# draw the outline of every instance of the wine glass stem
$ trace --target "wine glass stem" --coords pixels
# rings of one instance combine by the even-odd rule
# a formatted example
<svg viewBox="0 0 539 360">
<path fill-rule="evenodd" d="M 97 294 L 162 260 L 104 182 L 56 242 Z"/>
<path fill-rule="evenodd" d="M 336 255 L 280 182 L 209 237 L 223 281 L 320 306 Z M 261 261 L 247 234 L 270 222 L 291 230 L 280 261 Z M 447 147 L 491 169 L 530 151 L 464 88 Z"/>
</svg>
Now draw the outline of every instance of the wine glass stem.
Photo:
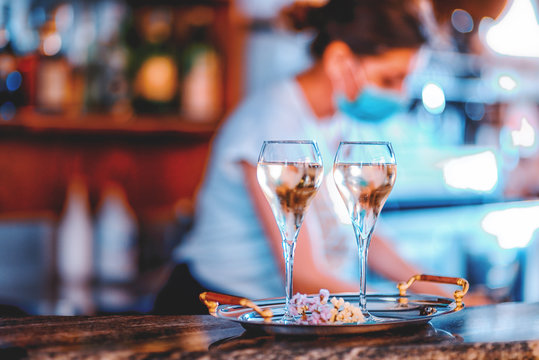
<svg viewBox="0 0 539 360">
<path fill-rule="evenodd" d="M 360 284 L 359 305 L 361 310 L 364 316 L 370 316 L 367 310 L 366 301 L 366 277 L 367 265 L 368 249 L 368 245 L 369 241 L 364 239 L 359 241 L 359 250 L 360 272 Z"/>
<path fill-rule="evenodd" d="M 293 269 L 294 257 L 296 242 L 295 240 L 291 242 L 289 241 L 283 240 L 282 247 L 283 245 L 283 251 L 285 262 L 285 281 L 286 303 L 286 307 L 284 316 L 285 320 L 290 320 L 294 318 L 290 313 L 289 309 L 289 305 L 293 292 L 293 280 L 292 282 L 293 274 Z"/>
<path fill-rule="evenodd" d="M 359 273 L 360 290 L 359 293 L 359 306 L 362 313 L 365 318 L 370 320 L 371 316 L 367 310 L 366 299 L 366 277 L 367 267 L 368 249 L 370 242 L 373 228 L 366 232 L 362 231 L 361 232 L 362 228 L 361 224 L 364 224 L 365 219 L 359 219 L 362 221 L 353 222 L 353 226 L 358 246 L 359 264 L 360 264 Z"/>
</svg>

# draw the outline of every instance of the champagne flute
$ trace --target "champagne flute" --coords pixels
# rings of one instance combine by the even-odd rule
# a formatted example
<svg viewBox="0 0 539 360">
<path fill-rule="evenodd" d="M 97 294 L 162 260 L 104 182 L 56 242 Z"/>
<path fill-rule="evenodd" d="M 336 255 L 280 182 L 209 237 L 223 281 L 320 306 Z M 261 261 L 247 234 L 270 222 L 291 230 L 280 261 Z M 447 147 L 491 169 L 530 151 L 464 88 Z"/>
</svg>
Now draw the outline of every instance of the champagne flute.
<svg viewBox="0 0 539 360">
<path fill-rule="evenodd" d="M 257 168 L 257 175 L 258 181 L 269 203 L 281 234 L 284 260 L 285 260 L 285 282 L 286 302 L 283 322 L 293 321 L 294 317 L 290 314 L 289 305 L 293 290 L 292 280 L 294 256 L 297 237 L 307 208 L 322 182 L 323 172 L 322 160 L 317 144 L 313 141 L 265 141 L 260 152 Z"/>
<path fill-rule="evenodd" d="M 346 205 L 350 216 L 358 245 L 360 266 L 360 281 L 359 306 L 367 322 L 382 321 L 376 318 L 367 311 L 366 302 L 366 273 L 368 249 L 378 216 L 394 184 L 396 176 L 396 161 L 392 147 L 389 142 L 341 142 L 334 161 L 333 174 L 338 190 Z"/>
</svg>

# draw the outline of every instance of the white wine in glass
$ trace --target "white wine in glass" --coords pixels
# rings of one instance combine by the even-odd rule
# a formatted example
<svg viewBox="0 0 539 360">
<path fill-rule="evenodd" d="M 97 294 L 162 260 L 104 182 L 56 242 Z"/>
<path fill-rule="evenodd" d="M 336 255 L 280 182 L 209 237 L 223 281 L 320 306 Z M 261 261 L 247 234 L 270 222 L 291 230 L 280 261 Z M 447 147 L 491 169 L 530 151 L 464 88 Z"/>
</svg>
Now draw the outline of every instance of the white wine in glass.
<svg viewBox="0 0 539 360">
<path fill-rule="evenodd" d="M 258 159 L 257 172 L 258 181 L 269 203 L 281 234 L 285 267 L 285 287 L 286 299 L 285 312 L 283 318 L 285 322 L 294 320 L 289 311 L 289 304 L 293 291 L 292 279 L 294 255 L 297 237 L 307 209 L 322 182 L 323 172 L 322 160 L 316 143 L 312 141 L 266 141 L 263 145 Z"/>
<path fill-rule="evenodd" d="M 392 147 L 389 142 L 341 142 L 336 155 L 333 170 L 334 179 L 340 194 L 344 201 L 349 213 L 358 245 L 360 266 L 360 282 L 359 305 L 364 316 L 368 322 L 381 321 L 368 313 L 366 305 L 366 274 L 368 251 L 372 234 L 379 214 L 393 187 L 396 176 L 396 161 Z"/>
</svg>

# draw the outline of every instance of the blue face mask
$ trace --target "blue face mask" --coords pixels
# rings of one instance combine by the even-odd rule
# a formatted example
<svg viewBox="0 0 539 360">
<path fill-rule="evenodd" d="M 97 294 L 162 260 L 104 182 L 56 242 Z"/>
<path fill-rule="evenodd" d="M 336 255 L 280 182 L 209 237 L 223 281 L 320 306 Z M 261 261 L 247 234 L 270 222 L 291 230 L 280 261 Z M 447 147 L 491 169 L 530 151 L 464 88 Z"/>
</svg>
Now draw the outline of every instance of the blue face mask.
<svg viewBox="0 0 539 360">
<path fill-rule="evenodd" d="M 350 101 L 344 96 L 337 96 L 336 103 L 339 110 L 353 118 L 360 120 L 375 122 L 384 120 L 397 113 L 406 109 L 408 102 L 405 98 L 396 93 L 391 92 L 386 90 L 382 90 L 372 86 L 365 86 L 354 101 Z"/>
</svg>

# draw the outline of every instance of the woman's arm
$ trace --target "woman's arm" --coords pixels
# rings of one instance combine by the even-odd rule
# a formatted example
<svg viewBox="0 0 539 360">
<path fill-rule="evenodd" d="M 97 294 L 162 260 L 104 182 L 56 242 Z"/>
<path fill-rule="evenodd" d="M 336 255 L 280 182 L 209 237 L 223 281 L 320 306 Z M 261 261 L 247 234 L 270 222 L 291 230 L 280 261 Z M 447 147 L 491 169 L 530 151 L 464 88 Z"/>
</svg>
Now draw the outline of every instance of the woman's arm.
<svg viewBox="0 0 539 360">
<path fill-rule="evenodd" d="M 408 280 L 411 276 L 423 273 L 420 269 L 405 261 L 393 248 L 390 241 L 386 240 L 383 236 L 377 236 L 372 239 L 369 249 L 369 265 L 372 269 L 385 278 L 396 282 Z M 446 290 L 439 285 L 434 283 L 416 282 L 410 289 L 412 292 L 436 295 L 447 297 L 452 297 L 452 292 Z M 436 276 L 441 274 L 432 274 Z"/>
</svg>

